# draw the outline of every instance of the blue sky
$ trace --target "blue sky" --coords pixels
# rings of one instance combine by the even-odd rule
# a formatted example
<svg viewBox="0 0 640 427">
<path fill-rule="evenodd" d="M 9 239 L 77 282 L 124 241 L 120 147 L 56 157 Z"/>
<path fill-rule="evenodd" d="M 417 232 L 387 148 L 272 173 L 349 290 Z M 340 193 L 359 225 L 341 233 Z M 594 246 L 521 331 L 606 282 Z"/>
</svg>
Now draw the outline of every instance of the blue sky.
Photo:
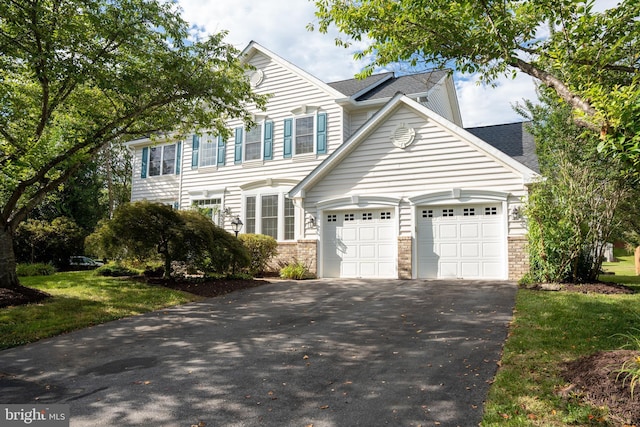
<svg viewBox="0 0 640 427">
<path fill-rule="evenodd" d="M 306 31 L 307 24 L 315 22 L 313 2 L 305 0 L 178 0 L 185 19 L 189 22 L 203 35 L 225 30 L 229 32 L 226 41 L 242 50 L 252 39 L 292 63 L 326 82 L 351 78 L 365 65 L 355 61 L 352 55 L 357 45 L 351 50 L 336 46 L 334 41 L 338 34 L 324 34 Z M 465 127 L 479 126 L 514 122 L 524 120 L 511 107 L 516 103 L 521 103 L 525 99 L 536 100 L 534 79 L 521 73 L 515 79 L 503 78 L 498 81 L 496 87 L 479 86 L 474 75 L 461 76 L 456 74 L 454 79 L 463 120 Z M 615 0 L 597 0 L 598 6 L 615 5 Z"/>
</svg>

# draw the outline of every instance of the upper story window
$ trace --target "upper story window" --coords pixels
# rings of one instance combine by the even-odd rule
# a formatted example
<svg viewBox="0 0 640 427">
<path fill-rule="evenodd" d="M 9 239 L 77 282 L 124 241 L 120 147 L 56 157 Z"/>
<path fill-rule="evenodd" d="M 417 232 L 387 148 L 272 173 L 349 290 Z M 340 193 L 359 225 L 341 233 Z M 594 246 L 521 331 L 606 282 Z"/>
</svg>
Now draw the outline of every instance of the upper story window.
<svg viewBox="0 0 640 427">
<path fill-rule="evenodd" d="M 148 147 L 143 147 L 142 152 L 141 178 L 156 176 L 176 174 L 180 174 L 180 165 L 181 143 L 176 143 L 158 146 Z"/>
<path fill-rule="evenodd" d="M 199 167 L 222 166 L 225 164 L 226 152 L 226 145 L 222 137 L 211 133 L 207 133 L 201 136 L 197 135 L 192 135 L 192 160 L 191 165 L 192 169 L 196 169 Z"/>
<path fill-rule="evenodd" d="M 218 139 L 217 137 L 211 134 L 206 134 L 201 138 L 200 145 L 199 150 L 200 148 L 199 166 L 204 167 L 217 165 Z"/>
<path fill-rule="evenodd" d="M 248 161 L 271 160 L 273 157 L 273 122 L 268 120 L 263 120 L 257 122 L 252 128 L 248 129 L 240 127 L 235 129 L 234 163 L 238 164 Z"/>
<path fill-rule="evenodd" d="M 295 136 L 295 142 L 294 155 L 300 154 L 313 153 L 314 151 L 314 116 L 298 117 L 294 120 Z"/>
<path fill-rule="evenodd" d="M 257 124 L 253 127 L 245 131 L 245 138 L 244 145 L 245 155 L 244 157 L 246 161 L 255 160 L 260 160 L 262 157 L 262 149 L 263 141 L 262 128 L 262 124 Z"/>
<path fill-rule="evenodd" d="M 327 154 L 327 114 L 323 112 L 316 112 L 313 114 L 305 114 L 290 118 L 284 120 L 284 139 L 283 158 L 290 158 L 297 155 L 312 154 Z"/>
</svg>

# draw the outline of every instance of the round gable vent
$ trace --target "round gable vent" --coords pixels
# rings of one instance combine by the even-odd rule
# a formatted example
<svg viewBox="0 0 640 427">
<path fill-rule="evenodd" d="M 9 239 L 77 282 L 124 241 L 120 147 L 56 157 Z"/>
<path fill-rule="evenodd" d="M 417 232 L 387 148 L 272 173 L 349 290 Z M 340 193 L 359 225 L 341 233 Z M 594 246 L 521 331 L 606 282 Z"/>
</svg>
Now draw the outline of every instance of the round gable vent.
<svg viewBox="0 0 640 427">
<path fill-rule="evenodd" d="M 251 74 L 250 79 L 250 83 L 252 87 L 257 87 L 263 82 L 264 78 L 264 73 L 262 70 L 258 69 Z"/>
<path fill-rule="evenodd" d="M 405 148 L 411 144 L 412 144 L 415 138 L 415 129 L 408 127 L 403 123 L 397 126 L 393 132 L 391 138 L 392 142 L 396 147 L 401 148 Z"/>
</svg>

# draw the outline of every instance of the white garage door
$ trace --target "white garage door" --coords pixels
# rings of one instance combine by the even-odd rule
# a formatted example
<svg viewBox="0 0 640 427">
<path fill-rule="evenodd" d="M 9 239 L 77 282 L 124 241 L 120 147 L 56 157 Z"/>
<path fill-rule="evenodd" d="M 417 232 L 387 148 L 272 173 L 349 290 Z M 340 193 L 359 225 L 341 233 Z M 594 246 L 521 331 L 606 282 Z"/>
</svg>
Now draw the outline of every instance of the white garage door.
<svg viewBox="0 0 640 427">
<path fill-rule="evenodd" d="M 423 207 L 418 208 L 417 252 L 418 278 L 501 279 L 505 279 L 504 228 L 502 208 L 501 204 L 488 204 L 484 205 L 466 205 Z"/>
<path fill-rule="evenodd" d="M 323 277 L 358 278 L 396 278 L 396 259 L 397 243 L 393 210 L 378 209 L 374 210 L 356 210 L 329 212 L 324 214 L 323 223 Z"/>
</svg>

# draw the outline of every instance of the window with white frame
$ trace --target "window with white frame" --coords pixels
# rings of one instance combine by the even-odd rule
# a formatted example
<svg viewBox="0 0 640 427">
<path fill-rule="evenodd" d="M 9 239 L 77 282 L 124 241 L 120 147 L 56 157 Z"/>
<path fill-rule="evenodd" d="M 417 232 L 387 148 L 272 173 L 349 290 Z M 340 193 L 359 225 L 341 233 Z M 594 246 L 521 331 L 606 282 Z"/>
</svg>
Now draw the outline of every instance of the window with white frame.
<svg viewBox="0 0 640 427">
<path fill-rule="evenodd" d="M 278 238 L 278 195 L 264 195 L 260 197 L 262 202 L 261 211 L 261 216 L 262 234 L 276 238 Z"/>
<path fill-rule="evenodd" d="M 285 196 L 284 201 L 284 240 L 293 240 L 295 237 L 295 210 L 293 200 Z"/>
<path fill-rule="evenodd" d="M 295 133 L 294 131 L 295 141 L 294 145 L 295 149 L 294 153 L 297 155 L 301 154 L 314 153 L 314 116 L 306 116 L 296 117 L 294 123 Z"/>
<path fill-rule="evenodd" d="M 217 157 L 218 145 L 217 136 L 210 134 L 206 134 L 200 139 L 199 154 L 199 167 L 216 166 L 217 164 Z"/>
<path fill-rule="evenodd" d="M 257 199 L 256 196 L 247 196 L 245 200 L 245 232 L 251 234 L 256 233 L 256 203 Z"/>
<path fill-rule="evenodd" d="M 176 144 L 169 145 L 150 147 L 149 152 L 149 157 L 148 176 L 155 176 L 171 174 L 175 174 L 176 170 Z"/>
<path fill-rule="evenodd" d="M 245 130 L 245 138 L 244 145 L 245 155 L 244 157 L 246 161 L 254 160 L 258 160 L 262 159 L 262 124 L 256 124 L 253 128 Z"/>
<path fill-rule="evenodd" d="M 286 197 L 285 192 L 279 192 L 276 194 L 271 193 L 247 195 L 244 199 L 244 212 L 245 232 L 261 234 L 270 236 L 278 240 L 291 240 L 295 239 L 295 208 L 293 204 L 293 200 Z"/>
<path fill-rule="evenodd" d="M 197 208 L 203 212 L 207 216 L 217 225 L 222 226 L 221 222 L 222 218 L 220 210 L 221 210 L 221 198 L 208 198 L 206 199 L 200 199 L 192 201 L 192 206 Z"/>
</svg>

